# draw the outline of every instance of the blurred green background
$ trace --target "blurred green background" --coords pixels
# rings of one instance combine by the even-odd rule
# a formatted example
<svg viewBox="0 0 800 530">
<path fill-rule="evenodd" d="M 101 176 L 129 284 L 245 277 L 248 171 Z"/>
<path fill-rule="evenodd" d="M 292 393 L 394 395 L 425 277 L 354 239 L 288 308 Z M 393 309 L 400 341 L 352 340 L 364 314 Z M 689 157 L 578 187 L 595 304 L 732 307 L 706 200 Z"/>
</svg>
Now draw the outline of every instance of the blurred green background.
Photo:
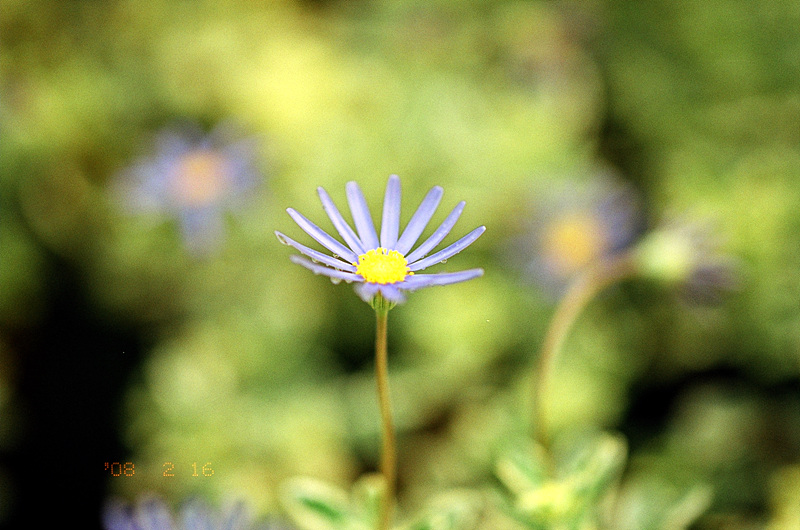
<svg viewBox="0 0 800 530">
<path fill-rule="evenodd" d="M 506 433 L 521 430 L 528 413 L 530 376 L 556 300 L 522 275 L 508 256 L 535 200 L 556 184 L 587 181 L 600 169 L 611 168 L 641 195 L 643 223 L 650 227 L 675 216 L 709 223 L 742 267 L 741 287 L 714 306 L 693 306 L 661 286 L 634 281 L 603 294 L 576 325 L 554 377 L 555 431 L 609 429 L 626 435 L 631 451 L 626 483 L 657 483 L 662 492 L 697 482 L 713 486 L 714 500 L 696 528 L 797 528 L 800 512 L 800 4 L 792 1 L 418 1 L 36 1 L 4 0 L 0 18 L 0 521 L 12 528 L 62 520 L 96 527 L 104 498 L 156 492 L 175 502 L 197 493 L 216 501 L 244 497 L 260 515 L 277 512 L 276 487 L 289 476 L 309 475 L 345 486 L 377 465 L 381 439 L 372 372 L 374 313 L 345 285 L 336 285 L 289 262 L 290 249 L 278 244 L 274 230 L 310 242 L 283 211 L 291 206 L 327 229 L 315 189 L 322 185 L 345 211 L 344 183 L 358 180 L 377 219 L 387 175 L 398 173 L 404 185 L 403 224 L 432 185 L 446 190 L 435 224 L 461 199 L 468 204 L 448 243 L 480 224 L 488 227 L 480 241 L 433 272 L 484 267 L 480 280 L 417 292 L 389 315 L 390 376 L 399 437 L 400 503 L 412 509 L 433 491 L 490 483 L 493 447 Z M 251 140 L 261 181 L 245 201 L 223 211 L 224 237 L 205 255 L 188 251 L 172 212 L 131 212 L 129 197 L 114 190 L 121 174 L 152 153 L 158 132 L 187 121 L 206 131 L 231 122 Z M 103 464 L 133 462 L 135 476 L 114 476 Z M 66 513 L 41 508 L 58 497 L 72 500 Z"/>
</svg>

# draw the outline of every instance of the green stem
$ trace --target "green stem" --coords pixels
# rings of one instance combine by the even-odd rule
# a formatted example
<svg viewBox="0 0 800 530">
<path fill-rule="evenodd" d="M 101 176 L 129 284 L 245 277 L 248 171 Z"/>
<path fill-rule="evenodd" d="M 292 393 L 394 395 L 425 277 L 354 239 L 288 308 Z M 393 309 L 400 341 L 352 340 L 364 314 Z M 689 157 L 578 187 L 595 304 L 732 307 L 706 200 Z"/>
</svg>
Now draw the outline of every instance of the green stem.
<svg viewBox="0 0 800 530">
<path fill-rule="evenodd" d="M 611 259 L 602 261 L 591 267 L 575 280 L 561 300 L 554 314 L 544 339 L 538 362 L 537 371 L 534 377 L 534 418 L 535 438 L 544 446 L 548 445 L 548 423 L 545 404 L 554 365 L 570 329 L 582 311 L 595 296 L 606 287 L 633 275 L 636 271 L 633 254 L 625 253 Z"/>
<path fill-rule="evenodd" d="M 379 406 L 381 415 L 383 439 L 381 461 L 381 470 L 386 482 L 386 490 L 381 509 L 380 526 L 381 530 L 389 530 L 395 493 L 396 471 L 396 459 L 395 438 L 392 420 L 388 375 L 387 332 L 388 308 L 376 308 L 376 377 Z"/>
</svg>

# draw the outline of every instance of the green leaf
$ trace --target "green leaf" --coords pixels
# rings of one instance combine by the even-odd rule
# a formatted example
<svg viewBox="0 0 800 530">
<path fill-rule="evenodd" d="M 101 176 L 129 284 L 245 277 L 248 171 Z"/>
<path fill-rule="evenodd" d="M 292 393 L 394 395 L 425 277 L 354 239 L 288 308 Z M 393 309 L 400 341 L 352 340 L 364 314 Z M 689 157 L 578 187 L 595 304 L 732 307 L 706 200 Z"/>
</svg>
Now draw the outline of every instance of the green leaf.
<svg viewBox="0 0 800 530">
<path fill-rule="evenodd" d="M 617 527 L 623 530 L 659 530 L 663 529 L 682 530 L 691 526 L 708 508 L 712 499 L 712 489 L 709 485 L 678 486 L 656 478 L 645 478 L 628 482 L 620 493 L 616 518 Z"/>
<path fill-rule="evenodd" d="M 495 474 L 508 490 L 517 495 L 541 486 L 547 479 L 547 457 L 542 447 L 536 444 L 525 443 L 511 445 L 498 460 L 495 466 Z"/>
<path fill-rule="evenodd" d="M 627 443 L 619 436 L 604 433 L 590 443 L 576 463 L 575 471 L 570 481 L 574 484 L 576 495 L 584 499 L 587 505 L 592 503 L 606 492 L 613 483 L 619 479 L 625 465 L 627 456 Z"/>
<path fill-rule="evenodd" d="M 294 521 L 296 525 L 305 530 L 333 530 L 365 528 L 356 521 L 350 509 L 348 495 L 342 490 L 312 478 L 298 477 L 289 480 L 282 486 L 280 500 L 289 517 Z"/>
<path fill-rule="evenodd" d="M 406 530 L 466 530 L 476 528 L 480 503 L 476 497 L 466 492 L 453 492 L 439 496 L 428 505 L 423 514 L 418 520 L 406 528 Z"/>
<path fill-rule="evenodd" d="M 685 529 L 695 522 L 708 508 L 711 503 L 713 495 L 711 487 L 706 485 L 697 485 L 686 492 L 678 501 L 674 503 L 666 513 L 663 522 L 662 527 L 676 530 Z"/>
<path fill-rule="evenodd" d="M 380 520 L 383 499 L 385 497 L 387 488 L 384 476 L 380 474 L 367 474 L 359 479 L 353 486 L 352 495 L 353 503 L 354 507 L 357 511 L 359 518 L 368 528 L 378 528 Z"/>
<path fill-rule="evenodd" d="M 511 516 L 533 529 L 572 528 L 582 528 L 596 517 L 599 502 L 618 479 L 626 463 L 627 447 L 623 437 L 609 434 L 600 434 L 568 443 L 564 451 L 557 454 L 552 473 L 548 467 L 547 456 L 541 447 L 532 444 L 512 446 L 496 464 L 496 474 L 513 495 Z"/>
</svg>

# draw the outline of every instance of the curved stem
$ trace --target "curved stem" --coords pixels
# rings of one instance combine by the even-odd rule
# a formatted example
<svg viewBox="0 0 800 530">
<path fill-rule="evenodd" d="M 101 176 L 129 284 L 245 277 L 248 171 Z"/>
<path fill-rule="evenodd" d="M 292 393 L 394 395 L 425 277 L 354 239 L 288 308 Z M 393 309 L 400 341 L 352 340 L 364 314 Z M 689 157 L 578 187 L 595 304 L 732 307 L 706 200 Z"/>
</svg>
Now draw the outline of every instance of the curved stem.
<svg viewBox="0 0 800 530">
<path fill-rule="evenodd" d="M 381 509 L 380 528 L 384 530 L 388 530 L 390 526 L 395 489 L 396 475 L 396 451 L 389 390 L 388 371 L 387 336 L 388 308 L 376 309 L 376 377 L 379 406 L 381 415 L 383 439 L 381 461 L 381 470 L 386 482 L 386 490 Z"/>
<path fill-rule="evenodd" d="M 608 286 L 633 275 L 636 269 L 632 254 L 628 252 L 607 260 L 603 260 L 587 270 L 575 280 L 561 300 L 554 314 L 544 340 L 538 361 L 537 372 L 534 377 L 534 419 L 535 439 L 545 447 L 548 443 L 548 425 L 544 402 L 548 392 L 554 364 L 571 327 L 582 311 L 597 294 Z"/>
</svg>

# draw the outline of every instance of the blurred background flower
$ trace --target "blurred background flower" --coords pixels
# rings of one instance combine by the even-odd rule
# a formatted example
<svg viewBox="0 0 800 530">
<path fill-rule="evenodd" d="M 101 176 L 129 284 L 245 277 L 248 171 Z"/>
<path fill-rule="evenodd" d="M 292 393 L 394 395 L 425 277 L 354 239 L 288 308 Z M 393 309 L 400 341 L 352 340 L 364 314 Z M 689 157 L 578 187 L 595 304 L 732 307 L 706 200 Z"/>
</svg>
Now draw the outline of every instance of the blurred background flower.
<svg viewBox="0 0 800 530">
<path fill-rule="evenodd" d="M 155 153 L 136 163 L 120 174 L 116 183 L 116 191 L 127 209 L 140 214 L 159 214 L 174 217 L 178 222 L 185 242 L 190 251 L 200 254 L 207 253 L 220 244 L 224 236 L 224 215 L 226 211 L 240 207 L 256 186 L 262 184 L 257 162 L 257 143 L 252 139 L 237 139 L 231 125 L 222 125 L 205 135 L 196 128 L 185 125 L 162 131 L 156 139 Z"/>
<path fill-rule="evenodd" d="M 553 378 L 553 414 L 559 431 L 614 429 L 628 439 L 630 462 L 622 477 L 631 513 L 651 510 L 648 491 L 668 491 L 678 501 L 689 484 L 709 484 L 713 498 L 697 528 L 797 527 L 793 497 L 779 493 L 800 464 L 800 154 L 799 9 L 796 1 L 638 1 L 344 1 L 47 2 L 6 1 L 0 13 L 0 317 L 3 393 L 0 447 L 2 522 L 10 527 L 48 527 L 68 521 L 86 528 L 99 527 L 102 502 L 111 494 L 134 499 L 143 491 L 157 492 L 170 506 L 197 495 L 213 505 L 235 493 L 259 516 L 277 512 L 276 488 L 285 478 L 303 473 L 347 488 L 354 478 L 377 467 L 379 422 L 372 394 L 372 313 L 359 299 L 319 288 L 275 246 L 274 232 L 294 229 L 279 205 L 291 205 L 321 226 L 326 220 L 309 188 L 339 189 L 357 179 L 367 197 L 381 196 L 387 174 L 399 173 L 410 195 L 441 185 L 447 200 L 467 202 L 461 223 L 490 230 L 459 257 L 459 267 L 485 269 L 482 281 L 417 292 L 392 322 L 390 370 L 399 441 L 400 505 L 412 513 L 436 492 L 456 485 L 481 489 L 492 479 L 494 446 L 511 432 L 525 432 L 530 372 L 553 309 L 553 297 L 519 285 L 519 271 L 506 265 L 505 242 L 518 233 L 541 234 L 549 212 L 572 211 L 576 215 L 544 239 L 528 236 L 525 261 L 550 290 L 588 257 L 626 247 L 645 219 L 662 219 L 668 211 L 693 212 L 687 223 L 714 218 L 724 250 L 747 271 L 738 289 L 706 307 L 687 306 L 655 282 L 629 282 L 600 296 L 575 324 Z M 542 221 L 520 230 L 530 199 L 571 186 L 572 196 L 539 208 Z M 587 168 L 615 168 L 624 188 L 596 184 Z M 136 476 L 111 475 L 103 463 L 134 462 Z M 185 247 L 214 244 L 210 259 L 199 259 Z M 65 499 L 63 510 L 40 510 L 42 498 Z M 120 210 L 145 202 L 155 210 L 120 216 Z M 118 196 L 120 168 L 128 168 L 127 195 Z M 700 253 L 713 265 L 720 256 L 713 247 Z M 410 202 L 399 212 L 404 225 L 416 206 Z M 268 172 L 268 187 L 246 184 Z M 192 473 L 210 461 L 213 476 Z M 232 135 L 217 127 L 231 122 L 238 128 Z M 430 227 L 439 226 L 447 212 L 437 212 Z M 713 285 L 726 278 L 709 268 Z"/>
<path fill-rule="evenodd" d="M 634 244 L 644 228 L 644 220 L 639 201 L 632 187 L 607 174 L 600 173 L 590 179 L 582 182 L 560 183 L 539 192 L 533 200 L 532 212 L 512 244 L 512 260 L 518 263 L 524 273 L 549 295 L 556 295 L 563 293 L 569 283 L 590 266 L 619 254 Z"/>
<path fill-rule="evenodd" d="M 280 523 L 254 523 L 244 503 L 235 504 L 222 510 L 216 510 L 200 499 L 194 499 L 185 503 L 177 513 L 173 513 L 164 501 L 157 497 L 140 496 L 136 503 L 130 504 L 117 500 L 109 501 L 104 510 L 103 521 L 105 530 L 273 530 L 289 530 L 290 526 Z"/>
</svg>

